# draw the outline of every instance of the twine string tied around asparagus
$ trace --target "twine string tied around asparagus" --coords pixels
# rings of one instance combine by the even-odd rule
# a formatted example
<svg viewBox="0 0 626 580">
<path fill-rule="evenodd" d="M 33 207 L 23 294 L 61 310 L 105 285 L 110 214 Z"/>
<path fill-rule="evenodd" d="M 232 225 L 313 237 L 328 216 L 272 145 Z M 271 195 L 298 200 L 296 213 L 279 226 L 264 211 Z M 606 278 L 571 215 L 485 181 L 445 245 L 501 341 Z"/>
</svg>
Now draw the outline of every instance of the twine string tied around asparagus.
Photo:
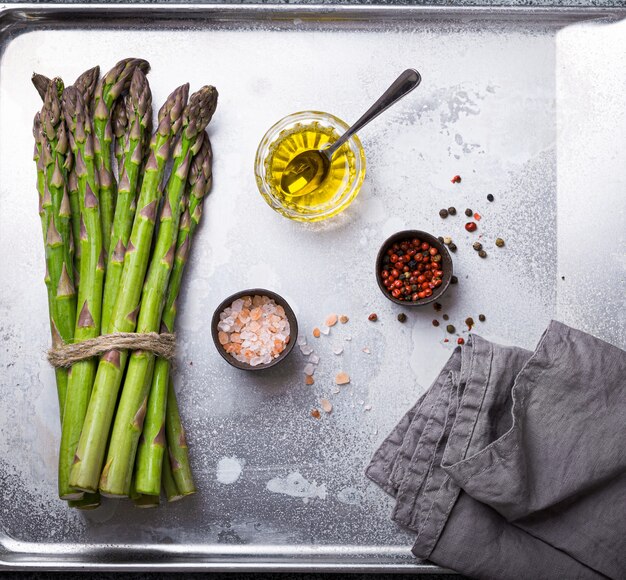
<svg viewBox="0 0 626 580">
<path fill-rule="evenodd" d="M 67 368 L 78 362 L 100 355 L 112 350 L 135 350 L 147 351 L 167 360 L 171 360 L 175 357 L 176 343 L 176 333 L 158 333 L 154 332 L 144 333 L 132 333 L 118 332 L 75 343 L 66 344 L 49 350 L 47 356 L 49 363 L 56 368 L 62 367 Z"/>
</svg>

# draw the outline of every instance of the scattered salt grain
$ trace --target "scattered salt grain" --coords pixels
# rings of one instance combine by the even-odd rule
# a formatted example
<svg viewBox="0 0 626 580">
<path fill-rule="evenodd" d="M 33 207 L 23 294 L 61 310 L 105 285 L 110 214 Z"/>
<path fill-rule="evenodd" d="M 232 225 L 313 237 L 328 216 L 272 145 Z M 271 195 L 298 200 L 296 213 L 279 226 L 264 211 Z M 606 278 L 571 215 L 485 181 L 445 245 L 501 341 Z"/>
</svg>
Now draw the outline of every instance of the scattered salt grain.
<svg viewBox="0 0 626 580">
<path fill-rule="evenodd" d="M 364 411 L 370 411 L 372 408 L 372 406 L 370 405 L 365 405 L 364 407 Z"/>
<path fill-rule="evenodd" d="M 340 392 L 341 391 L 337 388 L 333 389 L 332 393 L 335 394 L 339 394 Z"/>
<path fill-rule="evenodd" d="M 336 355 L 338 355 L 342 354 L 343 350 L 343 348 L 341 347 L 336 347 L 333 351 L 333 353 Z"/>
<path fill-rule="evenodd" d="M 305 375 L 305 384 L 308 385 L 313 385 L 315 381 L 312 375 Z"/>
<path fill-rule="evenodd" d="M 304 335 L 300 335 L 297 339 L 297 343 L 299 346 L 303 346 L 307 344 L 307 341 L 305 336 Z"/>
<path fill-rule="evenodd" d="M 323 411 L 330 414 L 333 408 L 332 403 L 326 399 L 322 398 L 324 399 L 320 399 L 320 405 Z"/>
<path fill-rule="evenodd" d="M 351 341 L 352 339 L 353 338 L 349 335 L 345 337 L 346 342 L 347 341 Z"/>
<path fill-rule="evenodd" d="M 310 363 L 309 363 L 305 365 L 304 370 L 305 375 L 313 375 L 315 370 L 314 365 Z"/>
<path fill-rule="evenodd" d="M 327 326 L 323 326 L 320 330 L 321 333 L 325 335 L 329 335 L 330 331 L 330 328 Z"/>
<path fill-rule="evenodd" d="M 307 356 L 311 354 L 313 352 L 314 348 L 308 345 L 303 345 L 305 346 L 300 346 L 300 349 L 303 355 Z"/>
<path fill-rule="evenodd" d="M 315 365 L 318 364 L 320 359 L 318 355 L 312 354 L 309 359 L 309 362 Z"/>
<path fill-rule="evenodd" d="M 365 354 L 370 354 L 371 352 L 370 348 L 368 347 L 364 347 L 362 350 L 362 352 L 367 353 Z"/>
<path fill-rule="evenodd" d="M 326 327 L 330 327 L 334 326 L 337 322 L 338 318 L 337 314 L 331 314 L 326 318 L 325 323 Z"/>
<path fill-rule="evenodd" d="M 344 372 L 341 372 L 336 375 L 335 379 L 335 383 L 338 385 L 342 385 L 347 384 L 350 382 L 350 378 L 348 374 Z"/>
</svg>

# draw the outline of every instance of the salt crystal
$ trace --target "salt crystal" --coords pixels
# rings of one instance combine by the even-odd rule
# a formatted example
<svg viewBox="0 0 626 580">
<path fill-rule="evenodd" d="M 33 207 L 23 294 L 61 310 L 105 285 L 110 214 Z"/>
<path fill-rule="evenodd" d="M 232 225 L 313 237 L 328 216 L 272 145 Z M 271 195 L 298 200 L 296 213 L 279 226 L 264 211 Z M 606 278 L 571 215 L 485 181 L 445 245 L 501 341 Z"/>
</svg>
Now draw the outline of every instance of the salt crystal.
<svg viewBox="0 0 626 580">
<path fill-rule="evenodd" d="M 372 406 L 370 405 L 365 405 L 364 410 L 365 411 L 370 411 L 372 408 Z"/>
<path fill-rule="evenodd" d="M 327 413 L 331 412 L 333 407 L 331 403 L 331 402 L 326 399 L 320 399 L 320 405 L 323 411 Z"/>
<path fill-rule="evenodd" d="M 347 341 L 351 341 L 352 339 L 353 338 L 349 335 L 345 337 L 346 342 Z"/>
<path fill-rule="evenodd" d="M 370 354 L 371 352 L 370 348 L 368 347 L 364 347 L 362 350 L 362 352 L 367 353 L 365 354 Z"/>
<path fill-rule="evenodd" d="M 318 355 L 312 354 L 309 359 L 309 362 L 313 364 L 318 364 L 320 359 Z"/>
<path fill-rule="evenodd" d="M 258 365 L 263 363 L 263 358 L 259 356 L 251 358 L 250 362 L 251 366 L 258 366 Z"/>
<path fill-rule="evenodd" d="M 334 394 L 339 394 L 340 392 L 341 391 L 337 388 L 336 388 L 331 392 Z"/>
<path fill-rule="evenodd" d="M 337 314 L 332 314 L 328 315 L 325 321 L 325 325 L 329 327 L 330 327 L 334 326 L 337 322 L 338 318 Z"/>
<path fill-rule="evenodd" d="M 344 372 L 341 372 L 336 375 L 335 379 L 335 383 L 338 385 L 342 385 L 347 384 L 350 382 L 350 378 L 348 374 Z"/>
<path fill-rule="evenodd" d="M 320 330 L 321 333 L 325 335 L 328 335 L 330 332 L 330 328 L 326 326 L 322 326 Z"/>
<path fill-rule="evenodd" d="M 217 327 L 219 331 L 227 332 L 231 331 L 231 325 L 224 321 L 222 321 L 218 323 Z"/>
<path fill-rule="evenodd" d="M 313 364 L 309 363 L 305 365 L 304 369 L 304 373 L 307 375 L 313 375 L 315 370 Z"/>
<path fill-rule="evenodd" d="M 233 302 L 231 307 L 233 312 L 239 313 L 237 312 L 239 312 L 243 309 L 244 303 L 243 299 L 238 299 Z"/>
<path fill-rule="evenodd" d="M 343 348 L 341 347 L 336 347 L 333 351 L 333 353 L 336 355 L 338 355 L 342 354 L 343 350 Z"/>
<path fill-rule="evenodd" d="M 297 339 L 297 344 L 300 346 L 306 345 L 307 343 L 306 338 L 304 335 L 300 335 Z"/>
<path fill-rule="evenodd" d="M 314 350 L 313 347 L 306 345 L 300 347 L 302 354 L 306 356 L 310 355 L 313 351 Z"/>
<path fill-rule="evenodd" d="M 360 399 L 359 401 L 358 399 L 358 404 L 361 405 L 365 404 L 364 403 L 364 400 Z"/>
</svg>

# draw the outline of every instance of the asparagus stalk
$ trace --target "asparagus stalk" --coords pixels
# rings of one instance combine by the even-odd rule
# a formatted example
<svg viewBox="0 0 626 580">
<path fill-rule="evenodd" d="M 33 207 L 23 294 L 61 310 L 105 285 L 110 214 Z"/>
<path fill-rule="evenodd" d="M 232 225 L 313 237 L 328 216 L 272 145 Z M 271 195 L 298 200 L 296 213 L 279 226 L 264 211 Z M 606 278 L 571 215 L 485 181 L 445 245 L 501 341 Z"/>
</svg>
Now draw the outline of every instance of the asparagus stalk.
<svg viewBox="0 0 626 580">
<path fill-rule="evenodd" d="M 118 175 L 118 183 L 121 181 L 124 168 L 124 164 L 126 143 L 126 136 L 129 126 L 129 122 L 127 114 L 127 102 L 129 95 L 115 105 L 112 115 L 112 119 L 113 131 L 115 139 L 115 143 L 114 150 L 117 161 Z M 115 216 L 114 221 L 115 224 Z"/>
<path fill-rule="evenodd" d="M 187 99 L 189 85 L 182 85 L 171 94 L 159 113 L 157 130 L 152 138 L 149 157 L 145 167 L 141 189 L 131 235 L 124 258 L 124 266 L 110 326 L 112 332 L 131 332 L 135 330 L 141 292 L 150 254 L 157 208 L 161 196 L 160 185 L 173 141 L 181 125 L 182 115 Z M 126 351 L 112 350 L 101 357 L 92 395 L 87 412 L 70 477 L 71 485 L 82 490 L 93 491 L 97 489 L 107 443 L 107 439 L 127 358 Z"/>
<path fill-rule="evenodd" d="M 33 132 L 35 139 L 35 159 L 37 163 L 37 186 L 39 198 L 39 206 L 45 249 L 46 272 L 45 279 L 48 297 L 50 324 L 53 348 L 69 342 L 73 339 L 76 307 L 76 295 L 71 274 L 71 266 L 64 261 L 68 254 L 62 246 L 71 244 L 68 233 L 61 225 L 62 219 L 59 213 L 68 211 L 67 200 L 63 195 L 59 201 L 58 190 L 54 202 L 49 182 L 53 177 L 59 160 L 53 161 L 54 156 L 52 145 L 43 132 L 40 112 L 35 117 Z M 68 370 L 59 368 L 55 370 L 60 416 L 63 412 L 67 388 Z M 58 175 L 53 178 L 56 184 Z M 65 232 L 65 239 L 60 232 Z"/>
<path fill-rule="evenodd" d="M 161 212 L 158 233 L 149 271 L 144 285 L 137 325 L 137 332 L 142 333 L 158 331 L 175 254 L 182 199 L 192 158 L 201 147 L 205 128 L 211 119 L 217 104 L 217 92 L 214 87 L 205 86 L 192 96 L 183 114 L 183 125 L 181 137 L 174 151 L 172 171 L 167 186 L 167 191 Z M 150 388 L 155 357 L 151 352 L 135 351 L 131 355 L 121 396 L 112 432 L 108 455 L 100 481 L 100 490 L 110 496 L 128 496 L 138 442 L 146 412 L 148 392 Z"/>
<path fill-rule="evenodd" d="M 93 119 L 95 142 L 95 151 L 96 165 L 98 169 L 100 182 L 101 219 L 104 249 L 109 249 L 116 199 L 117 189 L 111 166 L 111 152 L 113 136 L 111 118 L 114 103 L 127 91 L 134 71 L 139 68 L 146 74 L 149 70 L 149 63 L 143 59 L 128 58 L 117 63 L 99 82 L 96 89 Z"/>
<path fill-rule="evenodd" d="M 167 395 L 166 430 L 166 437 L 168 448 L 168 454 L 173 478 L 176 482 L 176 486 L 180 494 L 184 496 L 192 494 L 196 492 L 188 456 L 188 449 L 186 441 L 185 432 L 181 422 L 173 381 L 170 374 L 170 381 Z"/>
<path fill-rule="evenodd" d="M 173 332 L 177 310 L 176 304 L 181 285 L 183 272 L 187 261 L 193 237 L 202 215 L 202 203 L 211 186 L 212 178 L 212 154 L 209 138 L 206 134 L 201 149 L 193 159 L 189 177 L 186 196 L 187 206 L 181 218 L 178 234 L 176 253 L 161 322 L 161 332 Z M 148 403 L 147 411 L 139 446 L 135 469 L 135 485 L 140 493 L 149 494 L 156 494 L 161 485 L 163 460 L 165 447 L 165 423 L 166 405 L 170 368 L 169 360 L 159 358 L 156 362 Z"/>
<path fill-rule="evenodd" d="M 103 281 L 105 268 L 99 207 L 99 190 L 94 155 L 94 147 L 91 124 L 87 108 L 79 91 L 73 86 L 65 91 L 63 104 L 67 123 L 70 129 L 72 146 L 76 161 L 76 173 L 79 191 L 80 219 L 81 266 L 77 305 L 79 311 L 74 335 L 77 342 L 99 336 L 100 332 Z M 69 381 L 62 427 L 61 448 L 59 460 L 59 494 L 62 499 L 78 499 L 83 495 L 70 486 L 69 477 L 89 400 L 97 366 L 95 358 L 74 364 Z"/>
<path fill-rule="evenodd" d="M 168 455 L 164 454 L 163 459 L 162 474 L 163 490 L 168 502 L 175 502 L 185 497 L 179 492 L 172 474 L 171 467 Z"/>
<path fill-rule="evenodd" d="M 152 123 L 152 101 L 150 89 L 146 76 L 140 69 L 136 69 L 132 78 L 129 94 L 126 100 L 127 110 L 123 116 L 128 121 L 125 134 L 117 142 L 123 141 L 125 145 L 120 173 L 120 180 L 111 241 L 108 254 L 107 271 L 104 292 L 102 318 L 102 328 L 104 334 L 111 332 L 111 317 L 120 286 L 120 282 L 124 265 L 124 257 L 129 241 L 135 215 L 139 180 L 141 167 L 147 145 L 145 135 L 151 133 Z"/>
<path fill-rule="evenodd" d="M 80 267 L 81 245 L 79 242 L 80 236 L 80 205 L 79 198 L 78 181 L 74 167 L 71 168 L 68 178 L 68 184 L 71 210 L 72 214 L 72 231 L 75 248 L 74 262 L 75 274 L 75 279 L 79 280 Z M 96 86 L 99 76 L 99 65 L 82 73 L 75 81 L 73 86 L 79 91 L 87 108 L 91 106 Z M 32 81 L 35 82 L 35 74 Z"/>
</svg>

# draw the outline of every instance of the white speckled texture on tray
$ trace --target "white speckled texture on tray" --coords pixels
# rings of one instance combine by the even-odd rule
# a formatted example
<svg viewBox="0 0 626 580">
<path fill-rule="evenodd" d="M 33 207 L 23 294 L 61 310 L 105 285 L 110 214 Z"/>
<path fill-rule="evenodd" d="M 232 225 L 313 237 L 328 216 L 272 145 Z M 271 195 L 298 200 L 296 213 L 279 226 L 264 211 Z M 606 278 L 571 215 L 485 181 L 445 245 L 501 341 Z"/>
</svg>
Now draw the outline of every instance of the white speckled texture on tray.
<svg viewBox="0 0 626 580">
<path fill-rule="evenodd" d="M 182 546 L 199 557 L 302 558 L 410 567 L 412 538 L 389 521 L 392 501 L 362 477 L 371 453 L 406 409 L 428 385 L 450 353 L 467 316 L 487 315 L 475 330 L 493 340 L 532 348 L 551 317 L 561 317 L 624 347 L 623 273 L 596 299 L 574 246 L 580 209 L 591 212 L 594 230 L 618 237 L 598 245 L 613 255 L 612 243 L 619 247 L 623 205 L 620 211 L 619 182 L 603 182 L 604 204 L 611 200 L 621 213 L 595 214 L 598 207 L 576 183 L 579 151 L 597 150 L 603 143 L 606 168 L 618 167 L 597 128 L 608 126 L 607 111 L 623 111 L 623 92 L 604 91 L 613 74 L 610 67 L 624 66 L 620 49 L 596 42 L 591 25 L 560 32 L 559 20 L 409 21 L 346 28 L 340 22 L 303 25 L 296 20 L 268 25 L 196 25 L 175 30 L 51 30 L 23 34 L 4 47 L 0 72 L 0 547 L 52 557 L 66 546 Z M 215 184 L 197 237 L 179 306 L 179 357 L 175 374 L 199 495 L 158 510 L 135 510 L 126 502 L 109 501 L 98 512 L 72 513 L 56 498 L 56 453 L 59 433 L 54 377 L 42 354 L 49 342 L 30 127 L 38 103 L 28 75 L 34 70 L 71 79 L 83 69 L 98 62 L 105 69 L 130 52 L 148 58 L 156 104 L 179 83 L 190 81 L 193 89 L 208 81 L 220 89 L 220 104 L 211 128 Z M 417 66 L 425 80 L 416 91 L 362 132 L 369 173 L 359 199 L 339 219 L 307 228 L 270 211 L 256 190 L 252 168 L 257 143 L 271 123 L 294 111 L 315 107 L 352 122 L 405 66 Z M 305 358 L 297 347 L 281 367 L 254 375 L 229 367 L 212 346 L 209 322 L 215 307 L 226 295 L 247 287 L 266 287 L 284 296 L 295 310 L 301 330 L 320 358 L 313 386 L 304 386 Z M 378 245 L 391 233 L 408 227 L 452 237 L 459 250 L 452 256 L 460 284 L 451 287 L 438 314 L 432 307 L 408 311 L 405 325 L 396 320 L 399 309 L 382 296 L 372 275 Z M 605 106 L 580 109 L 580 101 L 564 98 L 579 87 L 580 75 L 605 65 L 584 88 Z M 310 333 L 331 312 L 350 315 L 348 323 L 315 340 Z M 476 234 L 464 231 L 466 206 L 483 215 Z M 309 413 L 324 396 L 334 408 L 317 421 Z M 352 376 L 335 394 L 334 377 L 341 369 Z M 481 261 L 470 244 L 479 238 L 490 255 Z M 586 140 L 569 129 L 583 114 Z M 455 205 L 458 215 L 440 220 L 438 209 Z M 447 313 L 457 332 L 447 335 L 441 314 Z M 504 248 L 495 248 L 496 235 L 507 240 Z M 374 310 L 380 319 L 373 324 L 366 317 Z M 595 173 L 586 172 L 586 189 Z"/>
</svg>

